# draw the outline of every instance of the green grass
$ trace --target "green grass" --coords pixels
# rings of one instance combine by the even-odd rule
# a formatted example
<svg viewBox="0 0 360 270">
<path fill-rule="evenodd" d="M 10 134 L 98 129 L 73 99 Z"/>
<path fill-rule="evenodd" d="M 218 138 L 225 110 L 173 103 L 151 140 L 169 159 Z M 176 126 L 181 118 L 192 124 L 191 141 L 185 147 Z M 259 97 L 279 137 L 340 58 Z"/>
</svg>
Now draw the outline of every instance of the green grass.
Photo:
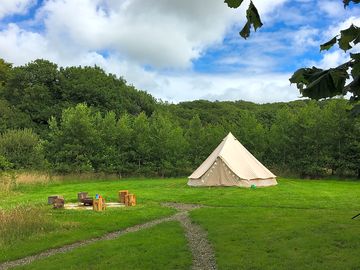
<svg viewBox="0 0 360 270">
<path fill-rule="evenodd" d="M 227 208 L 201 209 L 192 212 L 191 218 L 207 230 L 211 241 L 214 245 L 219 269 L 295 269 L 360 269 L 360 242 L 358 237 L 360 233 L 360 222 L 349 219 L 354 212 L 347 210 L 337 211 L 325 209 L 302 209 L 270 208 L 228 207 Z"/>
<path fill-rule="evenodd" d="M 0 197 L 0 205 L 6 205 L 9 207 L 22 203 L 26 204 L 31 203 L 38 203 L 43 204 L 46 200 L 47 196 L 53 194 L 60 194 L 65 196 L 65 200 L 74 202 L 77 200 L 76 195 L 78 191 L 87 191 L 91 195 L 98 193 L 102 194 L 108 200 L 116 201 L 117 197 L 117 191 L 123 189 L 127 189 L 136 194 L 139 203 L 170 201 L 177 202 L 197 203 L 215 206 L 228 206 L 271 207 L 312 208 L 331 208 L 335 209 L 350 208 L 357 209 L 360 201 L 358 194 L 360 190 L 360 182 L 354 181 L 318 180 L 295 180 L 291 179 L 279 180 L 279 186 L 264 188 L 259 188 L 255 190 L 249 189 L 232 187 L 210 188 L 205 187 L 201 188 L 187 187 L 185 179 L 133 179 L 129 180 L 87 182 L 59 183 L 48 185 L 34 185 L 20 186 L 17 191 L 17 196 L 11 196 L 10 198 L 6 196 Z"/>
<path fill-rule="evenodd" d="M 19 204 L 27 204 L 44 205 L 48 195 L 57 194 L 64 195 L 66 201 L 76 201 L 76 192 L 86 191 L 93 195 L 100 192 L 109 201 L 116 201 L 118 190 L 127 189 L 137 195 L 138 206 L 134 208 L 108 210 L 103 213 L 79 211 L 56 211 L 48 209 L 48 213 L 56 225 L 54 231 L 43 235 L 38 233 L 10 247 L 0 247 L 6 254 L 0 253 L 0 261 L 16 258 L 37 252 L 54 245 L 58 246 L 78 240 L 101 235 L 108 231 L 116 230 L 151 219 L 171 214 L 171 210 L 160 207 L 158 203 L 166 201 L 204 204 L 212 207 L 192 211 L 191 217 L 208 231 L 210 239 L 214 246 L 219 269 L 360 269 L 360 241 L 356 241 L 360 233 L 360 218 L 351 221 L 352 216 L 360 212 L 360 181 L 279 179 L 279 186 L 255 189 L 233 188 L 191 188 L 186 185 L 186 179 L 132 179 L 115 181 L 75 181 L 68 183 L 54 183 L 46 185 L 31 185 L 21 186 L 15 191 L 16 196 L 0 196 L 0 207 L 11 208 Z M 168 238 L 170 242 L 174 234 L 169 232 Z M 148 241 L 139 237 L 138 241 Z"/>
<path fill-rule="evenodd" d="M 147 270 L 152 269 L 156 270 L 163 269 L 189 269 L 191 265 L 191 255 L 187 248 L 183 230 L 179 223 L 175 222 L 166 222 L 155 227 L 134 233 L 130 233 L 114 240 L 102 241 L 77 249 L 65 254 L 60 254 L 41 260 L 35 262 L 25 267 L 20 267 L 15 269 L 114 269 L 142 269 Z"/>
<path fill-rule="evenodd" d="M 19 206 L 12 209 L 0 210 L 0 246 L 5 247 L 21 239 L 26 239 L 30 236 L 35 234 L 39 234 L 49 232 L 54 228 L 53 224 L 47 217 L 47 213 L 45 209 L 34 207 Z"/>
<path fill-rule="evenodd" d="M 48 207 L 47 221 L 52 223 L 52 229 L 30 234 L 26 237 L 21 237 L 9 243 L 0 246 L 0 261 L 11 260 L 29 255 L 35 254 L 47 249 L 61 246 L 81 240 L 100 236 L 108 232 L 115 231 L 164 216 L 172 214 L 173 210 L 155 205 L 150 205 L 143 206 L 138 206 L 130 208 L 119 208 L 109 209 L 103 212 L 99 212 L 75 210 L 53 210 Z"/>
</svg>

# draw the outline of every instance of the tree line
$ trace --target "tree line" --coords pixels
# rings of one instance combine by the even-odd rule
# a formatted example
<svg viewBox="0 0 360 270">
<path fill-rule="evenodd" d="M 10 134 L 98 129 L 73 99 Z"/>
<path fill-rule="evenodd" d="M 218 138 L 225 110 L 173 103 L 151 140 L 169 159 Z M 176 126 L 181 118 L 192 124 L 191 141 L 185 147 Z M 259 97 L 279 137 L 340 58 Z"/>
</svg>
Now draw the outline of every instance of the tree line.
<svg viewBox="0 0 360 270">
<path fill-rule="evenodd" d="M 343 99 L 320 101 L 301 100 L 287 103 L 259 104 L 244 101 L 226 102 L 195 101 L 172 104 L 155 100 L 152 96 L 129 85 L 121 78 L 106 73 L 98 67 L 74 67 L 60 68 L 55 64 L 45 60 L 38 60 L 16 68 L 0 59 L 0 170 L 49 170 L 61 173 L 103 172 L 127 176 L 137 175 L 148 176 L 181 176 L 188 175 L 202 162 L 230 131 L 238 138 L 241 143 L 263 163 L 278 175 L 296 175 L 304 177 L 319 177 L 331 174 L 360 177 L 360 120 L 351 116 L 348 111 L 351 106 Z"/>
</svg>

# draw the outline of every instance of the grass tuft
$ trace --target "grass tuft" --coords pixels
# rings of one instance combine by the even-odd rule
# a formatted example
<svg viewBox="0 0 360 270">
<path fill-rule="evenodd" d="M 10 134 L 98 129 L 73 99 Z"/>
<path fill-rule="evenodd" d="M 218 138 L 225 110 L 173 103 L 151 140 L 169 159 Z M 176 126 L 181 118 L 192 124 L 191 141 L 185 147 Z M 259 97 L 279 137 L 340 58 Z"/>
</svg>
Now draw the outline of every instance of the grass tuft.
<svg viewBox="0 0 360 270">
<path fill-rule="evenodd" d="M 9 244 L 20 239 L 25 239 L 32 235 L 37 234 L 48 231 L 52 228 L 53 224 L 48 221 L 47 215 L 44 209 L 39 208 L 27 207 L 23 206 L 19 206 L 9 210 L 0 210 L 0 246 L 4 246 Z"/>
<path fill-rule="evenodd" d="M 10 195 L 17 186 L 17 181 L 16 174 L 12 172 L 0 172 L 0 195 Z"/>
</svg>

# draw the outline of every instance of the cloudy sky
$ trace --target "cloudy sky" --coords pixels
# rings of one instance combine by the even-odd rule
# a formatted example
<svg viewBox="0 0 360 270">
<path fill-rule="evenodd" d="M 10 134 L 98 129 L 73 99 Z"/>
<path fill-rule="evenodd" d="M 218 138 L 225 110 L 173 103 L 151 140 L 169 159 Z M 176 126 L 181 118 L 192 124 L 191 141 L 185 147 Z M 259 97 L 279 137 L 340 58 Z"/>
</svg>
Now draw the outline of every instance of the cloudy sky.
<svg viewBox="0 0 360 270">
<path fill-rule="evenodd" d="M 290 85 L 288 79 L 295 70 L 304 66 L 316 65 L 324 68 L 338 64 L 346 59 L 346 55 L 336 48 L 320 53 L 319 45 L 336 35 L 340 29 L 347 27 L 352 23 L 360 25 L 360 6 L 354 6 L 344 10 L 341 0 L 253 0 L 261 15 L 264 26 L 245 41 L 238 34 L 245 21 L 245 9 L 250 1 L 244 1 L 241 9 L 235 10 L 229 8 L 220 0 L 0 0 L 0 57 L 18 66 L 39 58 L 47 59 L 61 66 L 97 65 L 109 72 L 121 76 L 137 88 L 148 91 L 157 98 L 173 102 L 198 99 L 219 100 L 245 100 L 259 103 L 299 99 L 299 94 L 295 87 Z"/>
</svg>

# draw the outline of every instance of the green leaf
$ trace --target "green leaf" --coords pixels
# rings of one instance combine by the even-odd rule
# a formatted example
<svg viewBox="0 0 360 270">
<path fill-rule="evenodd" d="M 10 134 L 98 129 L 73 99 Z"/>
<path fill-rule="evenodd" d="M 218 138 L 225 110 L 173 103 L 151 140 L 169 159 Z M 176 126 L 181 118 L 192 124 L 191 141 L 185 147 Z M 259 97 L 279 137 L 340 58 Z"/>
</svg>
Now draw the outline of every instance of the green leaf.
<svg viewBox="0 0 360 270">
<path fill-rule="evenodd" d="M 296 83 L 298 88 L 300 92 L 304 97 L 308 97 L 314 99 L 318 99 L 336 96 L 337 95 L 344 94 L 344 88 L 346 80 L 349 76 L 347 72 L 348 65 L 343 65 L 336 68 L 332 68 L 327 70 L 323 70 L 315 67 L 309 68 L 303 68 L 296 71 L 290 79 L 290 83 Z"/>
<path fill-rule="evenodd" d="M 358 61 L 354 63 L 352 67 L 351 74 L 353 78 L 358 77 L 356 76 L 360 76 L 360 61 L 359 63 Z"/>
<path fill-rule="evenodd" d="M 334 69 L 329 72 L 329 74 L 333 82 L 335 89 L 339 90 L 338 91 L 337 93 L 344 94 L 343 91 L 343 87 L 344 89 L 346 79 L 350 77 L 349 76 L 346 70 L 342 69 L 337 69 L 339 70 Z"/>
<path fill-rule="evenodd" d="M 360 29 L 352 24 L 350 27 L 344 30 L 340 31 L 341 35 L 341 36 L 338 41 L 339 46 L 342 50 L 346 51 L 352 48 L 352 47 L 350 44 L 351 42 L 358 43 L 360 39 Z"/>
<path fill-rule="evenodd" d="M 249 21 L 251 25 L 252 24 L 255 30 L 255 31 L 263 25 L 262 23 L 258 12 L 252 1 L 250 1 L 250 4 L 248 8 L 246 14 L 247 12 L 246 18 L 247 16 L 248 23 Z"/>
<path fill-rule="evenodd" d="M 350 53 L 350 57 L 355 60 L 358 61 L 360 61 L 360 53 Z"/>
<path fill-rule="evenodd" d="M 242 30 L 241 30 L 239 34 L 241 34 L 239 35 L 245 39 L 247 39 L 250 35 L 250 26 L 251 26 L 249 22 L 247 22 L 244 26 Z"/>
<path fill-rule="evenodd" d="M 347 91 L 351 92 L 352 93 L 356 96 L 359 96 L 360 92 L 360 78 L 359 76 L 355 76 L 357 77 L 354 77 L 353 81 L 346 86 Z"/>
<path fill-rule="evenodd" d="M 245 39 L 249 37 L 250 35 L 251 24 L 252 25 L 253 25 L 255 31 L 263 25 L 260 18 L 259 14 L 256 8 L 252 2 L 252 0 L 246 12 L 247 21 L 242 30 L 241 30 L 239 34 Z"/>
<path fill-rule="evenodd" d="M 242 4 L 243 0 L 225 0 L 224 2 L 231 8 L 237 8 Z"/>
<path fill-rule="evenodd" d="M 300 68 L 302 69 L 298 69 L 289 80 L 290 80 L 290 83 L 295 83 L 297 84 L 297 88 L 300 89 L 300 90 L 304 88 L 304 86 L 307 82 L 308 81 L 304 78 L 304 74 L 308 71 L 305 71 L 308 69 L 304 68 Z"/>
<path fill-rule="evenodd" d="M 351 74 L 353 78 L 360 76 L 360 53 L 358 53 L 354 54 L 350 53 L 350 57 L 351 57 L 353 61 L 354 60 L 351 64 L 352 70 L 351 69 Z"/>
<path fill-rule="evenodd" d="M 321 45 L 320 46 L 320 51 L 327 50 L 328 50 L 335 44 L 337 40 L 336 36 L 329 41 Z"/>
<path fill-rule="evenodd" d="M 318 100 L 322 98 L 332 97 L 338 95 L 343 94 L 343 86 L 344 88 L 346 78 L 340 73 L 336 72 L 330 71 L 323 71 L 315 74 L 312 76 L 316 79 L 309 84 L 301 92 L 303 96 Z"/>
</svg>

